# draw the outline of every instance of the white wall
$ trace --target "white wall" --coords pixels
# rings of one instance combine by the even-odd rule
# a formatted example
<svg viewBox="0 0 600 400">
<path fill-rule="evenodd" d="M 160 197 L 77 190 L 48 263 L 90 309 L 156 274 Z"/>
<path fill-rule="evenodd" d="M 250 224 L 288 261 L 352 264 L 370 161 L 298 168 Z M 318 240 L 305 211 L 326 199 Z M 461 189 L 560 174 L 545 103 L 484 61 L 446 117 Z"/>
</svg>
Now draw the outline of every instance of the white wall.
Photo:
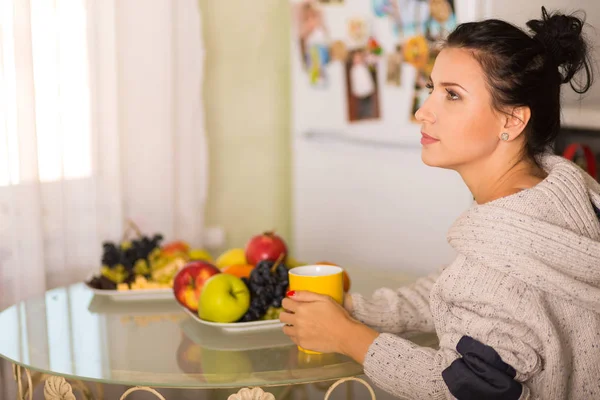
<svg viewBox="0 0 600 400">
<path fill-rule="evenodd" d="M 349 268 L 356 267 L 404 271 L 419 275 L 435 269 L 453 259 L 454 252 L 446 241 L 446 232 L 457 216 L 473 201 L 458 173 L 427 167 L 421 161 L 420 149 L 373 147 L 333 141 L 306 140 L 298 137 L 295 142 L 294 178 L 294 234 L 296 254 L 304 261 L 328 260 Z"/>
</svg>

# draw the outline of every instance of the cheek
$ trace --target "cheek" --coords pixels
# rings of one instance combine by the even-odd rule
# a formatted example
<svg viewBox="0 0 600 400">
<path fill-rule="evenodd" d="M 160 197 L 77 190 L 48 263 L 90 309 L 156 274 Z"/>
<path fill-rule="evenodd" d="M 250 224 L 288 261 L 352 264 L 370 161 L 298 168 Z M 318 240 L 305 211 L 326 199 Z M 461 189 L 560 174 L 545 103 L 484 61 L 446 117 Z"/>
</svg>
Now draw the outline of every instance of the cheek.
<svg viewBox="0 0 600 400">
<path fill-rule="evenodd" d="M 492 131 L 493 123 L 489 115 L 481 110 L 462 108 L 456 107 L 456 110 L 446 110 L 442 115 L 438 115 L 438 119 L 440 132 L 439 136 L 441 140 L 438 147 L 431 146 L 423 152 L 423 161 L 429 165 L 452 167 L 472 161 L 490 154 L 497 144 Z"/>
<path fill-rule="evenodd" d="M 459 121 L 455 121 L 455 125 L 457 128 L 453 133 L 453 135 L 449 135 L 448 145 L 452 147 L 462 148 L 466 148 L 474 150 L 483 146 L 484 148 L 489 142 L 489 134 L 486 134 L 490 127 L 484 123 L 481 118 L 474 117 L 474 115 L 469 115 Z"/>
<path fill-rule="evenodd" d="M 449 144 L 459 144 L 465 146 L 473 146 L 477 147 L 490 142 L 490 137 L 493 136 L 492 130 L 496 123 L 496 118 L 493 113 L 489 108 L 481 106 L 474 102 L 457 104 L 454 110 L 446 110 L 445 116 L 448 124 L 444 123 L 444 125 L 449 125 L 447 130 L 448 134 Z"/>
</svg>

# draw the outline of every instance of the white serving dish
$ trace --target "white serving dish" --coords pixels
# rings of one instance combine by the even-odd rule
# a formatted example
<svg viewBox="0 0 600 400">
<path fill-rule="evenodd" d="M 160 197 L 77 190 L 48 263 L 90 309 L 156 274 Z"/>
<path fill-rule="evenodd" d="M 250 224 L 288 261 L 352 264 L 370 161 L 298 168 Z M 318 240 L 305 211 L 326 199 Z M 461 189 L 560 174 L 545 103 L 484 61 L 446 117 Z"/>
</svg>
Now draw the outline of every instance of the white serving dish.
<svg viewBox="0 0 600 400">
<path fill-rule="evenodd" d="M 248 322 L 222 323 L 213 322 L 200 319 L 197 315 L 186 308 L 184 308 L 185 312 L 197 323 L 218 328 L 223 331 L 229 333 L 240 333 L 252 331 L 275 329 L 280 329 L 285 325 L 277 319 L 275 320 L 263 320 Z"/>
<path fill-rule="evenodd" d="M 124 291 L 96 289 L 91 287 L 86 282 L 86 285 L 95 295 L 100 296 L 107 297 L 114 301 L 138 301 L 161 300 L 175 300 L 173 290 L 169 288 L 157 289 L 150 289 L 128 290 Z"/>
</svg>

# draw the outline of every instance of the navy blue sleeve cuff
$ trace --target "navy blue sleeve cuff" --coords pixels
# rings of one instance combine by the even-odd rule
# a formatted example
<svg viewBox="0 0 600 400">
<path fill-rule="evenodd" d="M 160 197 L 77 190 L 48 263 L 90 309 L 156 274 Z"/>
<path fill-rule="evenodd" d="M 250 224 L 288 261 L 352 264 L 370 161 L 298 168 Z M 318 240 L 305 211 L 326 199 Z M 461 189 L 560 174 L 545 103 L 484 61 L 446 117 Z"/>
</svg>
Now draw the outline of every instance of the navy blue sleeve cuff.
<svg viewBox="0 0 600 400">
<path fill-rule="evenodd" d="M 459 400 L 483 399 L 496 400 L 519 400 L 523 391 L 523 387 L 520 382 L 514 380 L 516 373 L 515 369 L 503 361 L 497 352 L 492 348 L 468 336 L 463 336 L 459 341 L 456 348 L 458 352 L 462 357 L 455 360 L 449 367 L 442 371 L 442 376 L 450 392 L 455 397 Z"/>
</svg>

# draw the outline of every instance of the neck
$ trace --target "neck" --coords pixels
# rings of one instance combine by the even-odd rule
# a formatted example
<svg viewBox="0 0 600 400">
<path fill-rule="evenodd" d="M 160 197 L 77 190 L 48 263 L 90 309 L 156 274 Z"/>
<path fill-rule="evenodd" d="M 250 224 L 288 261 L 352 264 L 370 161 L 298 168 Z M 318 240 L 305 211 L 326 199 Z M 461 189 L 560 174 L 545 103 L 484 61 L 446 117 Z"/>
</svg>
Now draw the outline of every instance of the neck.
<svg viewBox="0 0 600 400">
<path fill-rule="evenodd" d="M 498 153 L 484 159 L 476 161 L 457 169 L 462 178 L 473 195 L 475 200 L 478 204 L 482 204 L 516 193 L 520 191 L 534 186 L 545 178 L 546 174 L 533 160 L 522 156 L 520 152 L 510 155 Z"/>
</svg>

